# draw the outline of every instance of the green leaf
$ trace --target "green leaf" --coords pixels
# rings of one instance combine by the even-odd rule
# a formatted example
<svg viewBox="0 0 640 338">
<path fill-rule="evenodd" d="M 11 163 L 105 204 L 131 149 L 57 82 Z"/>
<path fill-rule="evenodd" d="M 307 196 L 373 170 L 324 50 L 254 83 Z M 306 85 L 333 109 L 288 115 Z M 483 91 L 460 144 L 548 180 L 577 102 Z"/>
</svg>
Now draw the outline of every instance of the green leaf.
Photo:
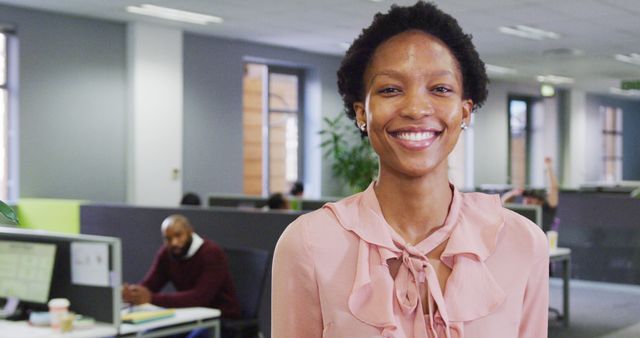
<svg viewBox="0 0 640 338">
<path fill-rule="evenodd" d="M 371 146 L 368 138 L 362 138 L 359 131 L 354 125 L 353 121 L 349 119 L 343 114 L 339 114 L 332 118 L 326 117 L 323 118 L 325 128 L 319 132 L 322 136 L 322 141 L 320 147 L 323 151 L 324 158 L 332 160 L 331 168 L 333 176 L 349 187 L 350 191 L 354 193 L 364 190 L 377 175 L 378 165 L 378 160 Z"/>
<path fill-rule="evenodd" d="M 7 219 L 11 221 L 16 224 L 20 223 L 19 222 L 16 215 L 14 210 L 9 206 L 3 202 L 1 200 L 0 203 L 0 214 L 1 214 Z"/>
</svg>

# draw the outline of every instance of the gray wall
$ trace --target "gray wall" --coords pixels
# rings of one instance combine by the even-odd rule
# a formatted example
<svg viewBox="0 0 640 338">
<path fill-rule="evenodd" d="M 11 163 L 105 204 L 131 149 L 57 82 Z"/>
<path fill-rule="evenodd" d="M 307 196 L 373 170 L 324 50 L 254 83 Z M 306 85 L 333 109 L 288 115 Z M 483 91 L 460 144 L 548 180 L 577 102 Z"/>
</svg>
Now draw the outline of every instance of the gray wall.
<svg viewBox="0 0 640 338">
<path fill-rule="evenodd" d="M 587 95 L 588 130 L 594 130 L 598 133 L 592 138 L 591 147 L 601 154 L 601 132 L 599 106 L 609 106 L 622 108 L 623 114 L 623 180 L 640 180 L 640 101 L 620 99 L 596 95 Z M 600 172 L 601 168 L 600 155 L 594 159 L 590 169 L 588 179 L 595 181 L 600 180 Z"/>
<path fill-rule="evenodd" d="M 0 21 L 16 24 L 20 45 L 20 118 L 20 196 L 25 197 L 47 197 L 72 198 L 111 202 L 124 202 L 126 197 L 126 28 L 124 24 L 23 9 L 0 5 Z M 184 34 L 184 190 L 196 192 L 204 196 L 210 193 L 242 193 L 242 66 L 244 56 L 286 62 L 305 69 L 309 87 L 306 93 L 308 113 L 314 116 L 330 116 L 341 113 L 341 103 L 335 83 L 340 58 L 251 43 L 190 34 Z M 491 82 L 489 100 L 475 116 L 475 184 L 490 183 L 507 183 L 507 95 L 511 93 L 538 96 L 538 86 L 508 84 L 499 80 Z M 597 109 L 597 100 L 613 100 L 621 104 L 624 111 L 624 161 L 623 177 L 628 180 L 640 180 L 640 157 L 635 149 L 640 142 L 640 102 L 589 96 L 588 109 Z M 339 195 L 343 190 L 330 172 L 330 161 L 309 164 L 322 167 L 321 193 L 326 196 Z"/>
<path fill-rule="evenodd" d="M 16 27 L 20 45 L 19 76 L 19 147 L 20 197 L 48 197 L 89 199 L 99 201 L 123 201 L 125 197 L 125 102 L 126 90 L 125 25 L 116 23 L 41 12 L 0 5 L 0 22 L 13 23 Z"/>
<path fill-rule="evenodd" d="M 50 13 L 0 5 L 0 22 L 16 24 L 20 46 L 19 62 L 19 115 L 20 197 L 48 197 L 83 199 L 106 202 L 124 202 L 126 198 L 126 70 L 126 25 L 119 23 Z M 184 191 L 196 191 L 203 196 L 213 192 L 242 193 L 242 74 L 243 56 L 290 62 L 306 70 L 308 112 L 317 115 L 331 115 L 340 110 L 340 99 L 337 92 L 335 75 L 341 58 L 257 44 L 189 34 L 185 34 L 184 41 Z M 332 180 L 328 164 L 322 161 L 311 166 L 323 166 L 321 191 L 326 195 L 338 189 L 338 184 Z"/>
<path fill-rule="evenodd" d="M 474 166 L 474 182 L 476 186 L 483 184 L 506 184 L 508 177 L 508 115 L 507 110 L 508 98 L 510 94 L 534 97 L 539 97 L 538 86 L 508 83 L 492 80 L 489 86 L 489 96 L 483 107 L 475 113 L 473 125 L 475 145 Z"/>
<path fill-rule="evenodd" d="M 307 70 L 306 80 L 316 93 L 315 97 L 307 94 L 305 99 L 314 101 L 308 109 L 307 114 L 331 115 L 340 110 L 335 74 L 341 58 L 269 46 L 192 34 L 184 34 L 184 170 L 183 183 L 184 191 L 193 191 L 205 196 L 210 193 L 243 193 L 243 163 L 242 106 L 242 90 L 243 58 L 248 57 L 285 62 Z M 330 178 L 330 172 L 323 170 L 323 194 L 331 194 L 334 184 Z"/>
</svg>

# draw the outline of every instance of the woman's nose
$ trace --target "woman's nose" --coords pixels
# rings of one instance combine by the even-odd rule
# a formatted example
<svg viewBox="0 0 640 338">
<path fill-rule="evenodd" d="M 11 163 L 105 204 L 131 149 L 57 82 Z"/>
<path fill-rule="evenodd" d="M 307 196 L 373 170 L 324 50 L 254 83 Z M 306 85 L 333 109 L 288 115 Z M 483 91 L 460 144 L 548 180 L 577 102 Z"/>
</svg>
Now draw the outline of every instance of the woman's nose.
<svg viewBox="0 0 640 338">
<path fill-rule="evenodd" d="M 428 94 L 421 90 L 417 90 L 408 93 L 405 97 L 405 101 L 401 111 L 401 115 L 410 118 L 414 119 L 418 119 L 425 116 L 433 114 L 433 106 L 428 96 Z"/>
</svg>

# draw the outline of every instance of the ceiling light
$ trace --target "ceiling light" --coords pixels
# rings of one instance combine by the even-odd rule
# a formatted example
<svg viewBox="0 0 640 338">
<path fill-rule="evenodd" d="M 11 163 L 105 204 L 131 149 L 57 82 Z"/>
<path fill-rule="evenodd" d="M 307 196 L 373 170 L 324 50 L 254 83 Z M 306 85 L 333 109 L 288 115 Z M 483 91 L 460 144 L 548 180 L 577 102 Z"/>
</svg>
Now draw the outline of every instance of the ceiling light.
<svg viewBox="0 0 640 338">
<path fill-rule="evenodd" d="M 640 90 L 632 89 L 628 90 L 620 89 L 622 88 L 611 87 L 609 91 L 613 94 L 627 96 L 640 96 Z"/>
<path fill-rule="evenodd" d="M 523 38 L 531 39 L 535 40 L 552 39 L 559 39 L 560 35 L 554 32 L 544 30 L 524 25 L 517 25 L 515 26 L 503 26 L 499 27 L 499 31 L 504 34 L 511 35 Z"/>
<path fill-rule="evenodd" d="M 222 23 L 223 19 L 220 17 L 192 12 L 163 7 L 147 4 L 143 4 L 139 6 L 127 6 L 126 10 L 131 13 L 156 17 L 171 20 L 204 25 L 211 23 Z"/>
<path fill-rule="evenodd" d="M 616 60 L 627 63 L 635 64 L 636 65 L 640 65 L 640 54 L 636 53 L 632 53 L 628 55 L 618 54 L 614 56 Z"/>
<path fill-rule="evenodd" d="M 573 78 L 566 77 L 562 76 L 552 75 L 538 75 L 536 78 L 538 82 L 544 83 L 559 84 L 570 84 L 575 82 Z"/>
<path fill-rule="evenodd" d="M 545 56 L 554 57 L 575 57 L 582 56 L 586 53 L 584 51 L 579 49 L 573 48 L 555 48 L 551 49 L 543 50 L 542 54 Z"/>
<path fill-rule="evenodd" d="M 540 92 L 543 97 L 553 97 L 555 94 L 555 87 L 549 84 L 543 83 L 540 88 Z"/>
<path fill-rule="evenodd" d="M 501 75 L 516 74 L 517 70 L 515 69 L 499 66 L 489 64 L 485 64 L 485 68 L 487 72 L 493 74 L 497 75 Z"/>
</svg>

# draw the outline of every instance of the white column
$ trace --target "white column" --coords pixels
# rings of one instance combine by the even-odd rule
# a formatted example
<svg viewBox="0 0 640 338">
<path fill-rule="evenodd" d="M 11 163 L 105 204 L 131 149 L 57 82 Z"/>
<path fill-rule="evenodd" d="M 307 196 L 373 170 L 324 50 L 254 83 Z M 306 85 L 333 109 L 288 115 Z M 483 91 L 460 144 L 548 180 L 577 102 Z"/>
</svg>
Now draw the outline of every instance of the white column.
<svg viewBox="0 0 640 338">
<path fill-rule="evenodd" d="M 474 133 L 475 127 L 475 113 L 472 113 L 470 123 L 467 130 L 463 134 L 465 140 L 464 167 L 464 188 L 472 192 L 475 187 L 474 175 L 475 173 L 475 138 Z"/>
<path fill-rule="evenodd" d="M 183 119 L 183 87 L 182 32 L 175 29 L 143 24 L 129 24 L 127 33 L 128 81 L 129 93 L 128 146 L 127 199 L 129 203 L 147 205 L 169 206 L 178 204 L 182 193 Z"/>
<path fill-rule="evenodd" d="M 304 182 L 304 194 L 305 198 L 320 198 L 322 193 L 321 189 L 322 165 L 322 150 L 319 145 L 322 141 L 319 132 L 324 126 L 322 112 L 322 90 L 319 75 L 315 70 L 307 69 L 305 80 L 304 108 L 305 112 L 304 123 L 304 171 L 305 175 Z"/>
<path fill-rule="evenodd" d="M 568 133 L 569 131 L 568 143 L 565 147 L 563 185 L 564 188 L 577 188 L 586 181 L 586 176 L 587 134 L 586 94 L 584 91 L 572 89 L 569 93 L 569 119 Z"/>
</svg>

